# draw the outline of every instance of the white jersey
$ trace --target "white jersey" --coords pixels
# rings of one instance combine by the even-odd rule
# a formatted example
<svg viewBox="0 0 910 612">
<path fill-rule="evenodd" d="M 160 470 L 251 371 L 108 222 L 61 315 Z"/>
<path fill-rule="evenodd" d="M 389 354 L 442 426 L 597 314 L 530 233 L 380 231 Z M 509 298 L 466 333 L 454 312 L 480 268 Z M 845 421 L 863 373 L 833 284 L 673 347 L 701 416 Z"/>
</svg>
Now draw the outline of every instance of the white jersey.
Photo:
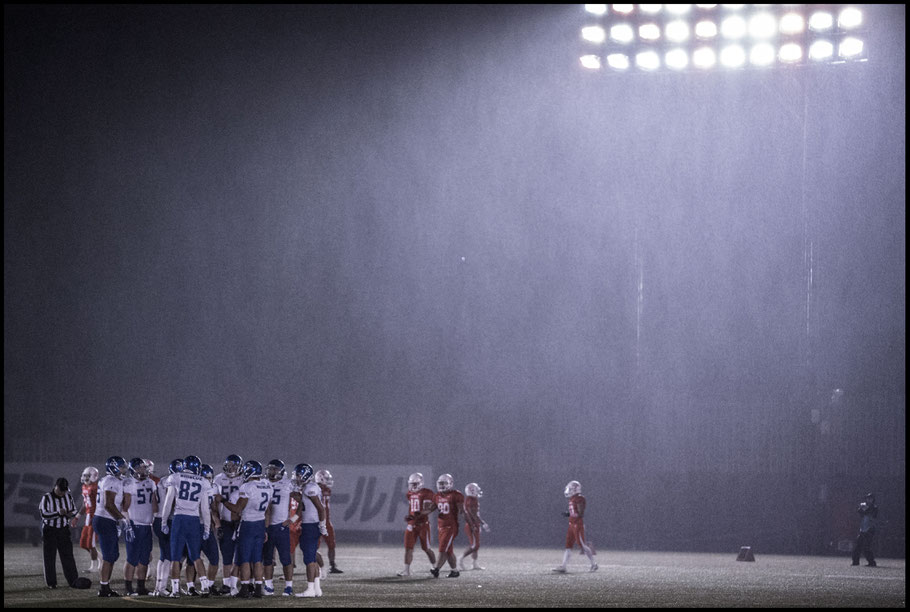
<svg viewBox="0 0 910 612">
<path fill-rule="evenodd" d="M 207 479 L 203 488 L 207 499 L 207 506 L 211 509 L 214 502 L 215 495 L 219 494 L 220 490 L 216 485 L 210 482 Z M 207 484 L 207 490 L 205 489 Z"/>
<path fill-rule="evenodd" d="M 138 480 L 131 477 L 123 480 L 123 494 L 130 494 L 130 505 L 128 509 L 129 518 L 136 524 L 141 525 L 151 525 L 154 518 L 154 506 L 153 501 L 156 494 L 156 485 L 152 479 Z"/>
<path fill-rule="evenodd" d="M 315 506 L 309 498 L 314 497 L 318 498 L 321 504 L 324 502 L 322 490 L 320 486 L 315 482 L 311 482 L 303 486 L 301 505 L 302 523 L 319 523 L 318 512 Z"/>
<path fill-rule="evenodd" d="M 276 482 L 271 482 L 273 488 L 273 492 L 271 501 L 272 507 L 272 511 L 269 525 L 274 525 L 282 523 L 289 518 L 290 494 L 299 490 L 289 478 L 285 478 Z"/>
<path fill-rule="evenodd" d="M 201 517 L 204 510 L 208 508 L 208 497 L 209 483 L 203 476 L 181 471 L 171 476 L 166 488 L 174 490 L 174 515 L 187 515 Z"/>
<path fill-rule="evenodd" d="M 273 489 L 272 484 L 266 480 L 258 479 L 252 479 L 240 486 L 239 493 L 239 498 L 247 498 L 248 500 L 241 514 L 241 519 L 245 522 L 250 522 L 261 521 L 265 519 L 265 514 L 270 503 L 272 496 Z"/>
<path fill-rule="evenodd" d="M 231 499 L 234 493 L 238 490 L 243 483 L 242 476 L 230 477 L 223 472 L 215 476 L 214 483 L 220 490 L 220 494 L 224 501 L 234 502 Z M 220 515 L 221 520 L 226 521 L 232 521 L 231 512 L 222 504 Z"/>
<path fill-rule="evenodd" d="M 158 505 L 158 509 L 155 514 L 155 518 L 160 518 L 163 511 L 166 497 L 166 487 L 168 480 L 169 482 L 170 475 L 160 479 L 156 487 L 156 492 Z M 166 518 L 169 519 L 173 517 L 173 509 L 170 515 Z"/>
<path fill-rule="evenodd" d="M 107 511 L 105 506 L 106 500 L 106 492 L 110 491 L 115 493 L 115 506 L 118 511 L 121 510 L 123 493 L 123 481 L 115 476 L 108 474 L 98 482 L 97 501 L 97 505 L 95 515 L 113 520 L 118 520 Z"/>
</svg>

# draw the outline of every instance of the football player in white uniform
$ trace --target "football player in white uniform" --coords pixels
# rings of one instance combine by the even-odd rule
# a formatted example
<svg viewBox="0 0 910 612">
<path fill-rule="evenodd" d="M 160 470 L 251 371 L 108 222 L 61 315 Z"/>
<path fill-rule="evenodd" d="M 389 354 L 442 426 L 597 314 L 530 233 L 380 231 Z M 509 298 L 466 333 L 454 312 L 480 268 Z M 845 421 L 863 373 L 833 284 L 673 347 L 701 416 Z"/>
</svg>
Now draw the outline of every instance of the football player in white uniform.
<svg viewBox="0 0 910 612">
<path fill-rule="evenodd" d="M 168 467 L 169 473 L 166 477 L 159 479 L 156 489 L 156 494 L 158 502 L 158 511 L 153 525 L 159 544 L 159 559 L 156 572 L 156 586 L 153 595 L 157 597 L 166 596 L 168 583 L 173 563 L 179 565 L 180 559 L 173 561 L 171 559 L 169 530 L 165 531 L 162 526 L 171 527 L 173 516 L 173 508 L 167 516 L 162 516 L 167 492 L 167 486 L 174 474 L 183 471 L 183 458 L 178 458 L 171 461 Z"/>
<path fill-rule="evenodd" d="M 324 536 L 328 534 L 326 524 L 324 507 L 322 501 L 322 492 L 318 484 L 314 480 L 314 471 L 311 465 L 304 463 L 295 466 L 292 477 L 295 484 L 300 492 L 294 493 L 300 505 L 298 511 L 302 518 L 300 545 L 306 567 L 307 581 L 307 589 L 302 593 L 297 593 L 295 597 L 322 597 L 319 567 L 316 561 L 316 552 L 318 547 L 320 534 Z"/>
<path fill-rule="evenodd" d="M 273 491 L 272 483 L 261 479 L 263 472 L 261 464 L 257 461 L 247 461 L 243 469 L 244 484 L 239 488 L 237 502 L 221 501 L 232 512 L 239 514 L 241 518 L 238 536 L 236 563 L 240 565 L 240 578 L 241 586 L 237 598 L 262 597 L 263 570 L 262 556 L 266 533 L 266 526 L 272 510 L 271 499 Z"/>
<path fill-rule="evenodd" d="M 162 523 L 162 531 L 166 533 L 170 532 L 170 545 L 171 559 L 177 562 L 182 556 L 185 548 L 189 564 L 193 563 L 202 584 L 202 597 L 209 596 L 209 585 L 204 564 L 200 555 L 202 541 L 210 537 L 211 516 L 209 498 L 206 493 L 209 484 L 201 474 L 201 461 L 197 456 L 191 455 L 184 460 L 183 471 L 172 475 L 167 485 L 167 494 L 162 515 L 167 516 L 174 508 L 174 516 L 171 528 Z M 171 570 L 171 590 L 169 597 L 179 597 L 180 570 L 179 563 L 173 562 Z M 202 520 L 203 530 L 200 535 L 199 524 Z"/>
<path fill-rule="evenodd" d="M 123 511 L 128 514 L 134 537 L 126 540 L 125 584 L 128 595 L 150 595 L 145 585 L 153 543 L 152 525 L 158 508 L 155 482 L 149 478 L 148 464 L 141 458 L 133 458 L 129 463 L 129 477 L 123 480 Z M 137 579 L 137 587 L 134 591 L 132 582 L 134 575 Z"/>
<path fill-rule="evenodd" d="M 234 564 L 236 549 L 236 542 L 234 535 L 239 524 L 239 514 L 236 520 L 231 511 L 222 502 L 230 501 L 233 494 L 237 491 L 243 483 L 242 470 L 244 462 L 240 455 L 232 454 L 225 459 L 222 472 L 214 477 L 214 484 L 220 489 L 216 501 L 220 507 L 220 513 L 221 529 L 217 532 L 223 566 L 222 570 L 223 582 L 220 593 L 226 595 L 238 590 L 238 572 Z"/>
<path fill-rule="evenodd" d="M 93 522 L 98 539 L 102 558 L 99 597 L 119 597 L 120 594 L 112 590 L 109 584 L 113 569 L 113 565 L 119 557 L 119 538 L 121 530 L 130 530 L 128 519 L 121 510 L 123 495 L 123 479 L 127 471 L 126 461 L 121 456 L 111 456 L 105 463 L 106 475 L 99 483 L 97 497 L 97 506 Z"/>
<path fill-rule="evenodd" d="M 264 590 L 265 595 L 274 595 L 273 579 L 274 571 L 274 553 L 277 548 L 279 560 L 282 566 L 286 586 L 282 594 L 284 596 L 293 596 L 293 573 L 294 567 L 290 549 L 290 524 L 300 519 L 295 515 L 293 519 L 289 516 L 290 494 L 296 491 L 296 487 L 286 473 L 284 462 L 278 459 L 273 459 L 266 468 L 266 476 L 273 488 L 273 493 L 271 502 L 272 510 L 267 529 L 268 536 L 263 554 L 264 574 L 265 581 Z"/>
<path fill-rule="evenodd" d="M 214 535 L 220 529 L 219 506 L 215 500 L 219 488 L 213 483 L 214 471 L 210 464 L 202 464 L 200 473 L 208 483 L 208 490 L 202 493 L 208 497 L 211 512 L 212 536 L 202 541 L 201 553 L 205 555 L 209 562 L 207 576 L 210 587 L 210 595 L 222 595 L 221 591 L 214 585 L 219 566 L 219 545 L 217 539 Z M 196 572 L 194 565 L 188 564 L 186 569 L 187 595 L 199 595 L 195 588 Z M 200 521 L 200 533 L 204 529 L 201 519 Z"/>
</svg>

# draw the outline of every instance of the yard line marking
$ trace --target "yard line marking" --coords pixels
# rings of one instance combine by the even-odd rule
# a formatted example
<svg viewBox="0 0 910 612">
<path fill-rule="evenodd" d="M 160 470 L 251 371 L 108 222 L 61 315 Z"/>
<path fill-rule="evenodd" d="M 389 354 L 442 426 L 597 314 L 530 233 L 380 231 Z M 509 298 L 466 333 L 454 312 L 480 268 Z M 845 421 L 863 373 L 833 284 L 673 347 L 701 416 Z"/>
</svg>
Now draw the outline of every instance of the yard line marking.
<svg viewBox="0 0 910 612">
<path fill-rule="evenodd" d="M 162 598 L 152 597 L 141 597 L 143 598 L 135 597 L 127 597 L 118 598 L 122 601 L 129 601 L 145 603 L 152 603 L 167 606 L 199 608 L 210 608 L 211 606 L 183 603 L 178 603 L 178 601 L 161 601 Z M 167 598 L 170 599 L 176 599 L 181 600 L 186 598 L 183 597 L 179 598 Z"/>
<path fill-rule="evenodd" d="M 905 577 L 893 576 L 894 577 L 882 576 L 869 576 L 847 575 L 824 575 L 825 578 L 846 578 L 868 580 L 905 580 Z"/>
</svg>

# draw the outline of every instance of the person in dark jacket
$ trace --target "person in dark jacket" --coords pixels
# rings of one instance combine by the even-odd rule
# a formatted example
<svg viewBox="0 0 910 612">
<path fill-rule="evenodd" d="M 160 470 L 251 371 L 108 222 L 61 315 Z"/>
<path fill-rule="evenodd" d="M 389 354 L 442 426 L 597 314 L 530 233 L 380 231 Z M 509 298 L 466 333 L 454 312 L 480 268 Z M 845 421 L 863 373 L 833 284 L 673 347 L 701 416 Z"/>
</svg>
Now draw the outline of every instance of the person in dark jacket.
<svg viewBox="0 0 910 612">
<path fill-rule="evenodd" d="M 874 494 L 870 492 L 866 494 L 864 501 L 860 503 L 857 511 L 861 518 L 861 522 L 858 536 L 854 547 L 852 559 L 852 565 L 859 565 L 860 555 L 864 555 L 867 561 L 867 565 L 873 567 L 877 565 L 875 560 L 873 546 L 876 529 L 876 520 L 878 515 L 879 509 L 875 502 Z"/>
</svg>

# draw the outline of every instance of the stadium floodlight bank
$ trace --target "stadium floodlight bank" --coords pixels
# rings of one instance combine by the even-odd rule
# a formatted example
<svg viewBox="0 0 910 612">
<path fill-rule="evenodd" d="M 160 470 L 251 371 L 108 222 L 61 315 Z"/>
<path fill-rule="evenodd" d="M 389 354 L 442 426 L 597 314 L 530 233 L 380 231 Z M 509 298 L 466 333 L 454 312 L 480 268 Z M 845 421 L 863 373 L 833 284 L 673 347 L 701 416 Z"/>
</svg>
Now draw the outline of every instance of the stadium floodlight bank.
<svg viewBox="0 0 910 612">
<path fill-rule="evenodd" d="M 759 69 L 778 67 L 861 62 L 868 60 L 863 5 L 801 4 L 584 4 L 582 13 L 580 65 L 589 70 L 636 71 L 640 72 Z"/>
</svg>

